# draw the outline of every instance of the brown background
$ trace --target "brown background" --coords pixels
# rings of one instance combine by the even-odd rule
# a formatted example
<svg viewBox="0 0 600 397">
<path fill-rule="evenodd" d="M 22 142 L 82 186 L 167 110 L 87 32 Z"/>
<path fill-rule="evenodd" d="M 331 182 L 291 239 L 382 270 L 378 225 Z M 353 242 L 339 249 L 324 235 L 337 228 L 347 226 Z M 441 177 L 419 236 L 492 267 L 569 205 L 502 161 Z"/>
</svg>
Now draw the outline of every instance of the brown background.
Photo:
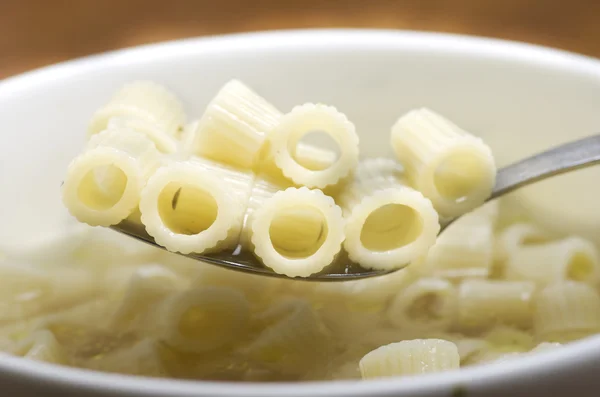
<svg viewBox="0 0 600 397">
<path fill-rule="evenodd" d="M 561 48 L 600 57 L 600 0 L 315 0 L 47 0 L 0 0 L 0 78 L 59 61 L 118 48 L 185 37 L 248 31 L 294 28 L 327 27 L 368 27 L 410 29 L 472 34 L 525 41 Z"/>
</svg>

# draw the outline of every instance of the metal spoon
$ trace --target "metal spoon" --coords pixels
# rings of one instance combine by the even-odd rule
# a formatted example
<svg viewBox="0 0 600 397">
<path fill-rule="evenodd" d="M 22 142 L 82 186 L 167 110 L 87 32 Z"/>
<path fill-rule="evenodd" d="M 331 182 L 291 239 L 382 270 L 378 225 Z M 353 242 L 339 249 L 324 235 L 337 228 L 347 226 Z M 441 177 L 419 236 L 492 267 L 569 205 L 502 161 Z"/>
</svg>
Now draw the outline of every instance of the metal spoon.
<svg viewBox="0 0 600 397">
<path fill-rule="evenodd" d="M 498 170 L 495 187 L 488 201 L 495 199 L 522 187 L 556 175 L 595 165 L 600 163 L 600 135 L 595 135 L 583 139 L 561 145 Z M 233 253 L 220 253 L 203 255 L 199 254 L 183 255 L 200 261 L 234 270 L 276 277 L 287 278 L 287 276 L 275 273 L 270 269 L 264 266 L 251 256 L 235 252 Z M 333 265 L 307 278 L 298 278 L 304 280 L 339 281 L 365 278 L 387 274 L 394 271 L 367 270 L 356 264 L 348 262 L 345 266 L 341 267 Z M 144 242 L 165 249 L 155 243 L 152 237 L 147 234 L 142 226 L 125 221 L 110 228 Z M 458 218 L 446 220 L 441 229 L 440 234 L 451 223 Z"/>
</svg>

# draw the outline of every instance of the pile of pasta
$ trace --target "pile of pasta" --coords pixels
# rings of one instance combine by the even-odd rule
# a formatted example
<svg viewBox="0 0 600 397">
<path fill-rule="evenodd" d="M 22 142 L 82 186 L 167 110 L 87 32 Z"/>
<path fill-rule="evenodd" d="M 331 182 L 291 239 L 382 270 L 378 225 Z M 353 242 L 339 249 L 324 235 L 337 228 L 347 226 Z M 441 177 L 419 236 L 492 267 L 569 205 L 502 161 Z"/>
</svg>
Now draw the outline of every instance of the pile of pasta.
<svg viewBox="0 0 600 397">
<path fill-rule="evenodd" d="M 451 218 L 483 203 L 493 182 L 493 159 L 482 142 L 430 110 L 420 109 L 401 117 L 392 130 L 392 142 L 399 159 L 346 160 L 344 153 L 356 153 L 356 139 L 348 150 L 340 137 L 342 151 L 335 167 L 331 152 L 304 144 L 295 146 L 298 132 L 316 128 L 354 136 L 346 118 L 332 108 L 308 104 L 283 115 L 236 81 L 225 86 L 200 120 L 186 125 L 180 103 L 162 87 L 142 82 L 125 88 L 94 116 L 87 148 L 70 166 L 63 193 L 67 206 L 77 219 L 91 225 L 109 225 L 126 220 L 143 223 L 156 240 L 171 250 L 220 249 L 242 245 L 250 249 L 270 267 L 285 274 L 310 274 L 327 262 L 351 258 L 364 266 L 387 269 L 408 265 L 395 272 L 371 279 L 332 283 L 258 276 L 212 267 L 103 229 L 77 222 L 53 240 L 28 248 L 0 247 L 0 351 L 38 361 L 122 374 L 188 379 L 256 382 L 356 379 L 414 375 L 451 370 L 487 362 L 517 359 L 525 355 L 555 349 L 566 343 L 600 332 L 599 258 L 594 244 L 578 236 L 555 235 L 537 226 L 507 200 L 491 202 L 461 217 L 436 238 L 440 218 Z M 287 122 L 287 128 L 265 135 L 268 127 L 279 128 Z M 237 220 L 229 230 L 222 219 Z M 263 171 L 250 169 L 262 160 Z M 314 251 L 317 239 L 324 244 Z"/>
<path fill-rule="evenodd" d="M 456 217 L 482 204 L 489 196 L 495 180 L 495 163 L 490 149 L 478 138 L 464 131 L 442 116 L 426 108 L 413 110 L 398 119 L 392 129 L 391 142 L 397 159 L 376 158 L 359 161 L 359 139 L 353 123 L 336 108 L 321 104 L 306 103 L 284 114 L 240 81 L 233 80 L 223 86 L 198 120 L 188 122 L 181 103 L 174 94 L 156 83 L 140 81 L 128 84 L 118 91 L 110 101 L 94 114 L 89 129 L 89 140 L 83 152 L 70 163 L 63 187 L 63 201 L 71 213 L 80 221 L 93 226 L 110 226 L 125 221 L 139 222 L 156 242 L 170 251 L 183 253 L 252 252 L 262 263 L 277 273 L 292 277 L 307 277 L 348 259 L 365 268 L 383 270 L 399 269 L 425 255 L 436 240 L 440 219 Z M 318 131 L 336 144 L 337 150 L 303 142 L 303 138 Z"/>
<path fill-rule="evenodd" d="M 164 251 L 104 229 L 75 224 L 69 233 L 46 244 L 17 252 L 6 246 L 0 265 L 0 350 L 39 361 L 123 374 L 189 379 L 235 381 L 289 381 L 355 379 L 388 376 L 405 376 L 448 370 L 494 361 L 516 359 L 527 354 L 558 348 L 563 344 L 600 332 L 599 263 L 595 246 L 578 236 L 552 236 L 503 204 L 491 203 L 451 225 L 423 259 L 399 271 L 377 278 L 336 283 L 271 278 L 235 272 L 211 266 L 199 266 L 196 261 Z"/>
</svg>

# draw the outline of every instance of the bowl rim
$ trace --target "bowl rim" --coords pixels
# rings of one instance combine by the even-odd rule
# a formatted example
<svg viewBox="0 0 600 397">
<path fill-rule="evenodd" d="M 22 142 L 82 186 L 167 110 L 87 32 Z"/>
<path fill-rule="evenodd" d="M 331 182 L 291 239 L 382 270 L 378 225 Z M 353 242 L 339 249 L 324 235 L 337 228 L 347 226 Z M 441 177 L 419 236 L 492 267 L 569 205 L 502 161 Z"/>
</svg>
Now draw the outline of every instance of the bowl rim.
<svg viewBox="0 0 600 397">
<path fill-rule="evenodd" d="M 491 387 L 509 384 L 514 387 L 561 372 L 568 367 L 579 368 L 600 355 L 600 335 L 572 343 L 569 347 L 504 362 L 499 362 L 437 374 L 431 374 L 408 378 L 364 381 L 341 381 L 261 384 L 253 383 L 230 383 L 148 378 L 104 373 L 31 361 L 0 352 L 0 377 L 9 377 L 23 381 L 81 391 L 90 390 L 112 391 L 131 396 L 223 397 L 228 396 L 248 397 L 291 396 L 396 396 L 400 393 L 415 396 L 484 384 Z M 212 54 L 251 51 L 258 49 L 274 50 L 278 48 L 315 50 L 321 48 L 339 49 L 359 47 L 373 49 L 402 50 L 420 50 L 426 53 L 451 54 L 461 53 L 479 58 L 512 60 L 544 68 L 556 68 L 580 75 L 585 74 L 600 79 L 600 60 L 560 50 L 535 45 L 481 37 L 429 32 L 367 29 L 308 29 L 245 33 L 184 39 L 128 48 L 85 57 L 34 70 L 0 81 L 0 101 L 6 100 L 16 93 L 33 89 L 42 82 L 81 75 L 101 67 L 140 63 L 193 53 Z"/>
</svg>

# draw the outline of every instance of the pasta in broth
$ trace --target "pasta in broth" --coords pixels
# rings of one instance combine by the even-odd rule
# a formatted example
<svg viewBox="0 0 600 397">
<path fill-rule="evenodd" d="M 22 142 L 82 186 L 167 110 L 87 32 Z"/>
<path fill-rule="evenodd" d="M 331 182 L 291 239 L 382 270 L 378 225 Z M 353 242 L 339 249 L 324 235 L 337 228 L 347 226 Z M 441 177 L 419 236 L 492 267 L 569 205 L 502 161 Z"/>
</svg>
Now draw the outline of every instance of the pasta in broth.
<svg viewBox="0 0 600 397">
<path fill-rule="evenodd" d="M 438 238 L 440 219 L 460 215 L 480 205 L 490 194 L 495 178 L 494 158 L 484 142 L 430 109 L 416 109 L 400 117 L 391 130 L 391 146 L 397 158 L 360 159 L 355 125 L 338 109 L 322 104 L 304 104 L 285 114 L 238 80 L 225 84 L 197 120 L 187 120 L 180 100 L 166 88 L 152 82 L 134 82 L 123 87 L 91 119 L 86 147 L 68 167 L 62 193 L 65 206 L 80 223 L 43 247 L 22 251 L 0 246 L 0 349 L 26 359 L 131 375 L 208 380 L 247 381 L 300 381 L 408 376 L 443 371 L 560 348 L 564 343 L 600 332 L 600 263 L 595 245 L 577 236 L 553 236 L 494 202 L 463 216 Z M 137 222 L 161 245 L 172 252 L 247 252 L 279 274 L 301 278 L 351 260 L 366 268 L 398 271 L 378 278 L 338 283 L 317 283 L 236 273 L 205 265 L 89 225 L 111 226 L 125 219 Z M 340 152 L 301 142 L 301 138 L 316 128 L 336 141 Z"/>
</svg>

